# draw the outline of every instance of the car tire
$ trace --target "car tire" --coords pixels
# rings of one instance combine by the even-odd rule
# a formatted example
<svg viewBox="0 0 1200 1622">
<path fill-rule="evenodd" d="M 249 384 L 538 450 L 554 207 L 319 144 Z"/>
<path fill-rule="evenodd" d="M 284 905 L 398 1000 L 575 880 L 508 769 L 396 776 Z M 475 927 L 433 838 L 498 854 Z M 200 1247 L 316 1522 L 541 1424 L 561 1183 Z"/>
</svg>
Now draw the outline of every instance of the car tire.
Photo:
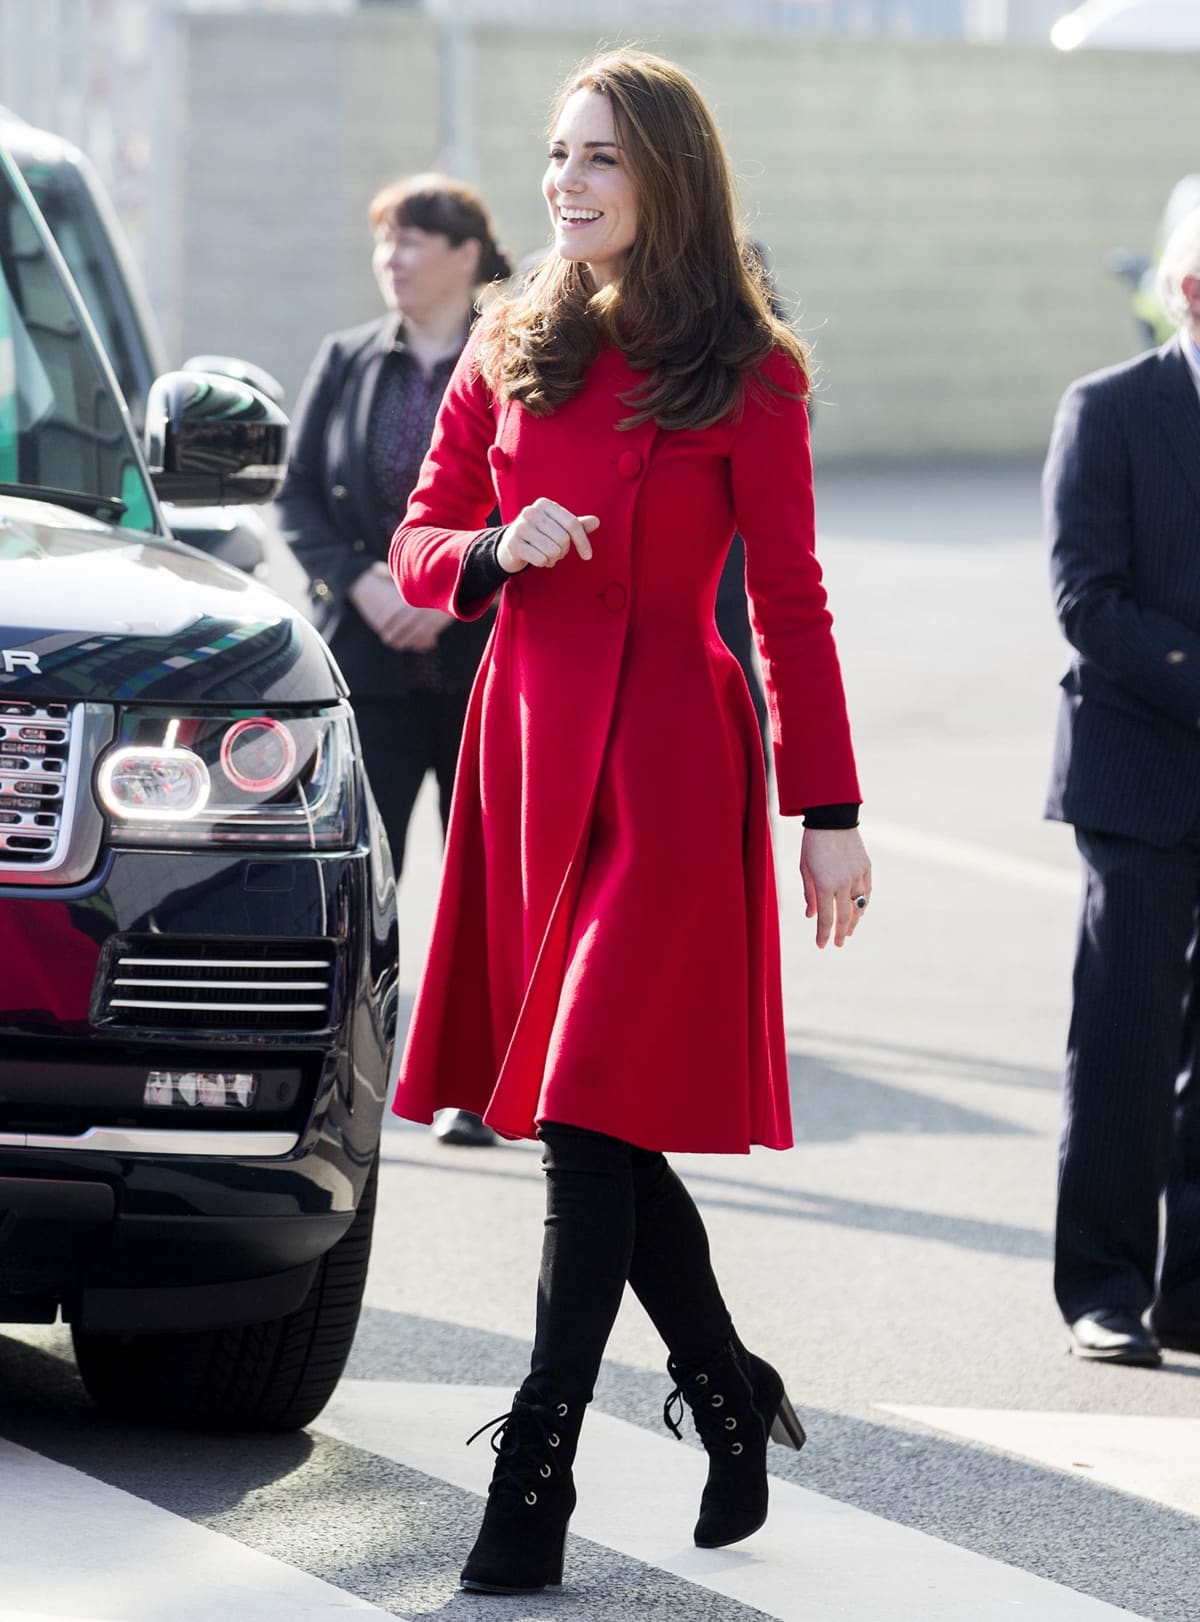
<svg viewBox="0 0 1200 1622">
<path fill-rule="evenodd" d="M 293 1431 L 311 1422 L 329 1400 L 343 1372 L 355 1335 L 370 1253 L 378 1178 L 377 1155 L 351 1227 L 322 1258 L 308 1295 L 297 1310 L 275 1320 L 217 1330 L 162 1334 L 112 1335 L 74 1329 L 73 1338 L 79 1374 L 89 1394 L 98 1407 L 117 1417 L 208 1431 Z"/>
</svg>

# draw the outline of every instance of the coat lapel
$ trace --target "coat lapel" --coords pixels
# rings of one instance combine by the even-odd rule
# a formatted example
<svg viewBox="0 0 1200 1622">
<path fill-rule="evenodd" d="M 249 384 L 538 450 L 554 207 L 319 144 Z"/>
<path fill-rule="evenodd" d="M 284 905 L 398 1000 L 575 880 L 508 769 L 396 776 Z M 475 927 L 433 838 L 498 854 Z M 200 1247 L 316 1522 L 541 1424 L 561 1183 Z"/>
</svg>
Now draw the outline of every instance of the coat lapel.
<svg viewBox="0 0 1200 1622">
<path fill-rule="evenodd" d="M 1160 363 L 1158 380 L 1159 421 L 1196 499 L 1200 504 L 1200 398 L 1177 336 L 1159 351 Z"/>
<path fill-rule="evenodd" d="M 397 317 L 389 317 L 382 322 L 376 335 L 362 353 L 351 398 L 346 448 L 347 482 L 365 535 L 379 537 L 381 520 L 375 503 L 373 483 L 368 470 L 368 438 L 371 415 L 385 359 L 394 344 L 399 324 Z M 384 537 L 384 552 L 385 556 L 388 537 Z"/>
</svg>

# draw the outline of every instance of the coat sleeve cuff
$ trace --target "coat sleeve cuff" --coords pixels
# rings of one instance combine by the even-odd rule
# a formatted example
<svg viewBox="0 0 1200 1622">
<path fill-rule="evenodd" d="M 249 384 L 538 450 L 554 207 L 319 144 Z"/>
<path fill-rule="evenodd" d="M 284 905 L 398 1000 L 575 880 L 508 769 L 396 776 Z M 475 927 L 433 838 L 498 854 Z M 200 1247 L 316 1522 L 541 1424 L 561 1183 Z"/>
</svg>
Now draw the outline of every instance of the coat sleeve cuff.
<svg viewBox="0 0 1200 1622">
<path fill-rule="evenodd" d="M 393 536 L 389 554 L 390 571 L 405 601 L 415 607 L 434 608 L 466 622 L 480 618 L 489 610 L 490 597 L 460 603 L 460 588 L 469 553 L 476 541 L 489 531 L 446 531 L 424 526 L 402 524 Z"/>
</svg>

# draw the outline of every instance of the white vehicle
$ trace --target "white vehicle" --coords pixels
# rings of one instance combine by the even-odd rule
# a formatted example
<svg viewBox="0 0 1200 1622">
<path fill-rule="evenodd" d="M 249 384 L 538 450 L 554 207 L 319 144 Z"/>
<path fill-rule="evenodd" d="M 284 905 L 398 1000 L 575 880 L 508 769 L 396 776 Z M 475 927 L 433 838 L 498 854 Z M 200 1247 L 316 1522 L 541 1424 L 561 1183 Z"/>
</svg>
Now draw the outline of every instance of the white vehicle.
<svg viewBox="0 0 1200 1622">
<path fill-rule="evenodd" d="M 1082 48 L 1161 51 L 1200 51 L 1200 0 L 1086 0 L 1083 4 L 1059 17 L 1050 31 L 1050 42 L 1063 52 Z"/>
</svg>

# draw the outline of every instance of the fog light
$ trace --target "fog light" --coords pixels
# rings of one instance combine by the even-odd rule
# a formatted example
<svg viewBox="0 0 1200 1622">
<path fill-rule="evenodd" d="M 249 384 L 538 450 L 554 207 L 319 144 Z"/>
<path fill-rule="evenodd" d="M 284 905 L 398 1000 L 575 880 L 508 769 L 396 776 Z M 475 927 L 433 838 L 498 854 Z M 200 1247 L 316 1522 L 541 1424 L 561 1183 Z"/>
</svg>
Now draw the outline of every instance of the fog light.
<svg viewBox="0 0 1200 1622">
<path fill-rule="evenodd" d="M 149 1072 L 143 1099 L 144 1106 L 215 1108 L 250 1108 L 257 1092 L 258 1076 L 252 1073 L 177 1071 L 156 1070 Z"/>
</svg>

